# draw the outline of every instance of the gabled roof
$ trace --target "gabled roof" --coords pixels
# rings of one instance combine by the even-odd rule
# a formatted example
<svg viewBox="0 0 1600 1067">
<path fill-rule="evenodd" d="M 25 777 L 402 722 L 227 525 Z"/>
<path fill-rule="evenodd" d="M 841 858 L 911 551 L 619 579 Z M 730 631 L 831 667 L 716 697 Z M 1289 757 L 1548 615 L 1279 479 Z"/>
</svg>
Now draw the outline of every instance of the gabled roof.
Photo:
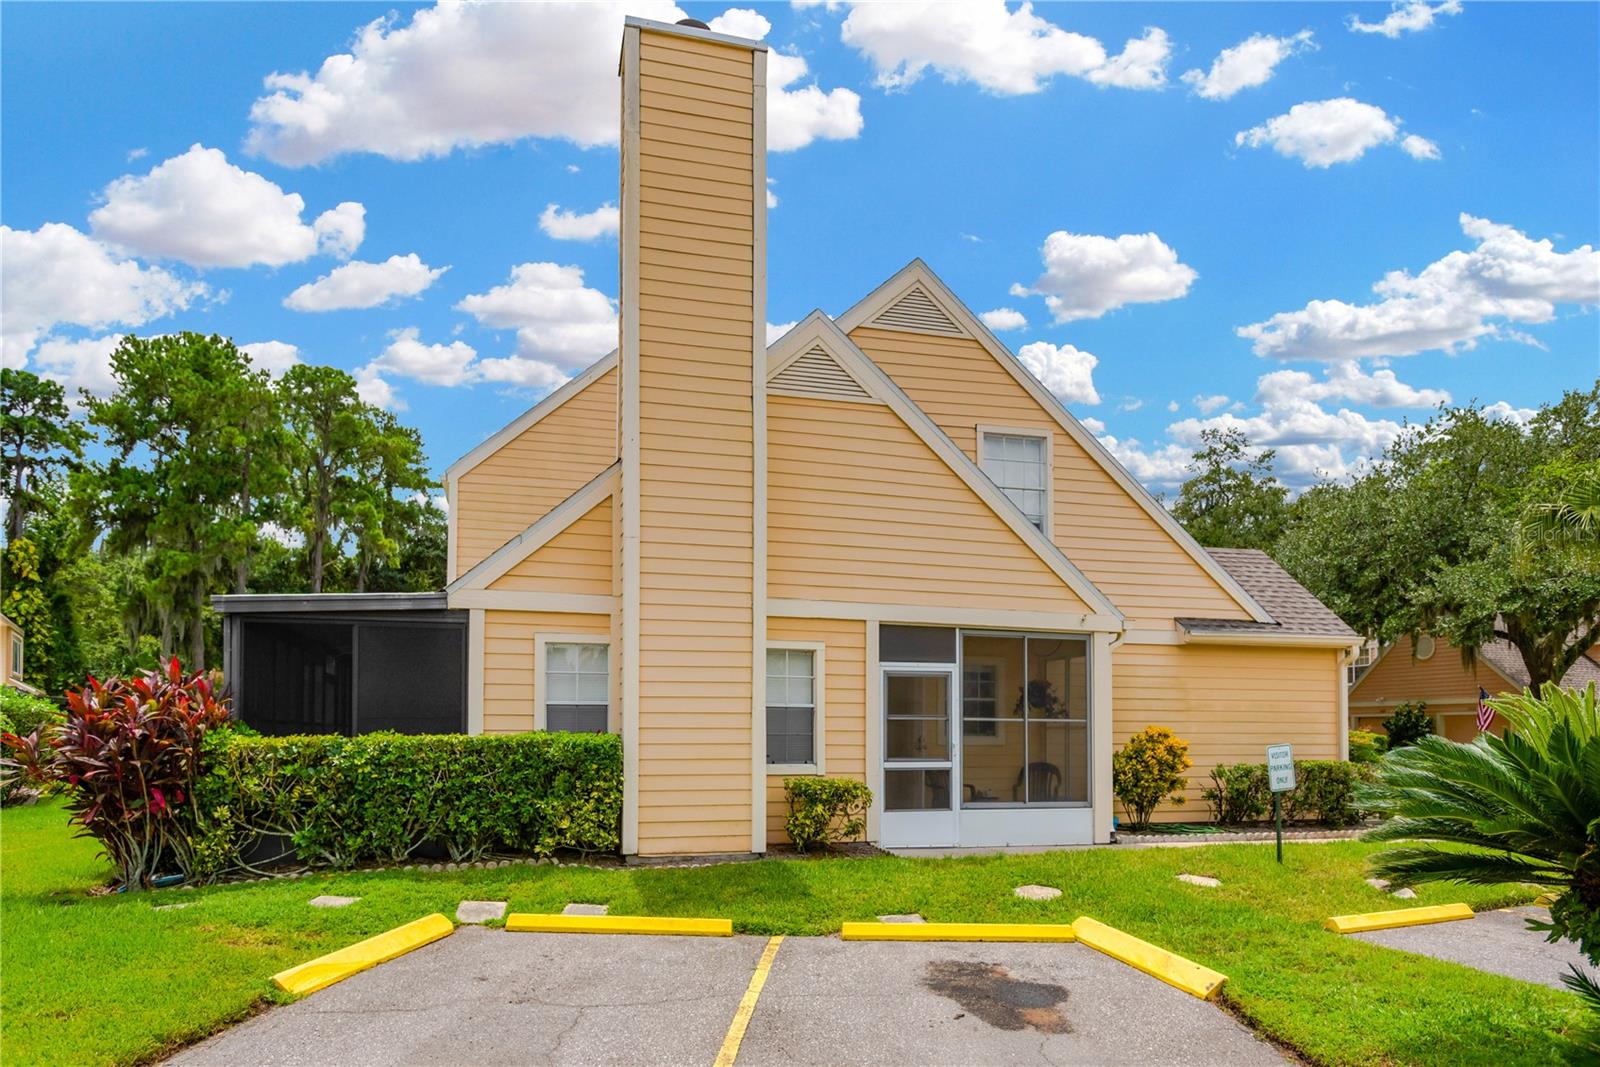
<svg viewBox="0 0 1600 1067">
<path fill-rule="evenodd" d="M 1479 647 L 1477 655 L 1499 674 L 1519 689 L 1528 687 L 1532 679 L 1519 650 L 1510 642 L 1503 639 L 1496 639 Z M 1560 683 L 1563 688 L 1581 688 L 1593 682 L 1600 686 L 1600 663 L 1593 659 L 1586 650 L 1574 663 L 1563 676 Z"/>
<path fill-rule="evenodd" d="M 449 482 L 461 476 L 498 451 L 506 444 L 551 413 L 594 381 L 616 366 L 618 361 L 618 352 L 613 350 L 542 399 L 447 468 L 443 480 Z"/>
<path fill-rule="evenodd" d="M 1095 612 L 1122 621 L 1122 613 L 1107 596 L 1022 514 L 1018 508 L 896 383 L 863 352 L 836 323 L 820 310 L 814 310 L 768 349 L 768 380 L 792 364 L 799 354 L 810 352 L 819 347 L 874 399 L 888 406 L 1055 574 Z"/>
<path fill-rule="evenodd" d="M 491 584 L 564 531 L 605 499 L 614 495 L 618 487 L 621 464 L 619 459 L 555 507 L 447 586 L 446 593 L 488 589 Z"/>
<path fill-rule="evenodd" d="M 837 325 L 846 334 L 863 325 L 875 328 L 896 328 L 880 321 L 882 314 L 918 287 L 957 327 L 978 342 L 1039 404 L 1062 428 L 1173 540 L 1257 622 L 1272 623 L 1271 615 L 1229 571 L 1213 558 L 1076 418 L 1051 391 L 1044 387 L 953 293 L 921 258 L 914 260 L 836 319 Z"/>
<path fill-rule="evenodd" d="M 1211 548 L 1204 550 L 1215 560 L 1269 612 L 1272 622 L 1197 618 L 1179 618 L 1174 621 L 1186 633 L 1193 636 L 1259 635 L 1263 637 L 1304 638 L 1327 638 L 1338 644 L 1352 644 L 1361 640 L 1359 635 L 1263 551 L 1256 549 Z"/>
</svg>

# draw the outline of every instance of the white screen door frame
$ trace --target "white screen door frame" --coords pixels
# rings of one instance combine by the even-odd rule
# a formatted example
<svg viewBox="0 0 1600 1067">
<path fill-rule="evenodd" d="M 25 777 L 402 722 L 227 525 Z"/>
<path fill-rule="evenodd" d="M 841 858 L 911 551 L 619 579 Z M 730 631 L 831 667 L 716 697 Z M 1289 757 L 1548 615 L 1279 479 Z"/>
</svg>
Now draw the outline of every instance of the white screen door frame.
<svg viewBox="0 0 1600 1067">
<path fill-rule="evenodd" d="M 960 750 L 958 669 L 955 664 L 887 663 L 880 666 L 880 705 L 883 710 L 877 728 L 881 731 L 883 760 L 883 806 L 880 824 L 881 844 L 891 847 L 949 847 L 958 844 L 959 816 Z M 888 691 L 893 677 L 941 678 L 945 684 L 944 716 L 947 759 L 892 758 L 889 731 L 891 704 Z M 945 791 L 945 806 L 915 810 L 891 810 L 890 778 L 895 771 L 945 771 L 949 780 Z M 925 713 L 935 717 L 936 709 L 928 708 Z"/>
</svg>

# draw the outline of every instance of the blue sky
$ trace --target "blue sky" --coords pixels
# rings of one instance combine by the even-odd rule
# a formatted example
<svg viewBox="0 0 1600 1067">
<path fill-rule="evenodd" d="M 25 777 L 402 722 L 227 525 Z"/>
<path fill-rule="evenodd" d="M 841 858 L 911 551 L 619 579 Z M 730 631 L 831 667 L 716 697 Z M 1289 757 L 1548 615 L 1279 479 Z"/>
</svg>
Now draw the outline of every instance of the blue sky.
<svg viewBox="0 0 1600 1067">
<path fill-rule="evenodd" d="M 1515 417 L 1600 374 L 1600 6 L 1445 3 L 800 6 L 682 4 L 683 11 L 734 32 L 763 33 L 774 50 L 770 156 L 769 321 L 784 324 L 817 307 L 837 314 L 915 256 L 923 257 L 996 331 L 1152 488 L 1170 490 L 1200 429 L 1233 425 L 1280 450 L 1280 467 L 1296 485 L 1347 472 L 1446 396 Z M 295 359 L 343 366 L 422 431 L 437 471 L 611 345 L 618 249 L 600 207 L 617 202 L 615 61 L 623 13 L 677 17 L 666 0 L 630 4 L 442 9 L 362 4 L 7 4 L 0 8 L 5 358 L 82 387 L 105 388 L 105 355 L 121 333 L 196 329 L 233 336 L 273 368 Z"/>
</svg>

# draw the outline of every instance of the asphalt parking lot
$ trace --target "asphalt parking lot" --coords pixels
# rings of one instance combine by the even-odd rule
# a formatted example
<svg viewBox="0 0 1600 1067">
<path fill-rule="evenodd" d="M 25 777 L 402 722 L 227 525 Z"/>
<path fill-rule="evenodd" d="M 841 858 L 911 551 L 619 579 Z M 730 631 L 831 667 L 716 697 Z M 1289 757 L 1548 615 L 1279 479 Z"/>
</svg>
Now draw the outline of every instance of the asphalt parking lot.
<svg viewBox="0 0 1600 1067">
<path fill-rule="evenodd" d="M 1528 930 L 1527 919 L 1549 920 L 1547 908 L 1521 907 L 1480 913 L 1468 920 L 1364 932 L 1350 935 L 1385 947 L 1454 962 L 1491 973 L 1563 989 L 1561 977 L 1574 964 L 1589 970 L 1589 965 L 1574 943 L 1563 941 L 1552 944 L 1544 940 L 1545 934 Z"/>
<path fill-rule="evenodd" d="M 284 1007 L 276 1008 L 179 1054 L 168 1062 L 185 1065 L 436 1064 L 714 1064 L 769 939 L 761 937 L 715 938 L 523 933 L 463 926 L 451 936 Z M 1222 1010 L 1079 944 L 842 942 L 836 938 L 785 938 L 779 946 L 737 1053 L 738 1064 L 1278 1064 L 1283 1058 Z"/>
</svg>

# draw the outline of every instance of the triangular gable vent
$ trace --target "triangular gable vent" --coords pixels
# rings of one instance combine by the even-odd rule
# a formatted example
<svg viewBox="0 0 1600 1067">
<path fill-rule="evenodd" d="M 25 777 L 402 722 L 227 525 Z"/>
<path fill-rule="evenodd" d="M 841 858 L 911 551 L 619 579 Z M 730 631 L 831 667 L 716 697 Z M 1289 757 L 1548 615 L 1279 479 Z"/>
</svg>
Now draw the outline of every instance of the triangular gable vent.
<svg viewBox="0 0 1600 1067">
<path fill-rule="evenodd" d="M 820 344 L 815 344 L 772 377 L 769 382 L 769 388 L 788 394 L 822 398 L 862 401 L 874 401 L 870 393 Z"/>
<path fill-rule="evenodd" d="M 966 336 L 966 332 L 958 325 L 920 285 L 916 285 L 873 319 L 870 325 L 893 329 L 958 336 Z"/>
</svg>

